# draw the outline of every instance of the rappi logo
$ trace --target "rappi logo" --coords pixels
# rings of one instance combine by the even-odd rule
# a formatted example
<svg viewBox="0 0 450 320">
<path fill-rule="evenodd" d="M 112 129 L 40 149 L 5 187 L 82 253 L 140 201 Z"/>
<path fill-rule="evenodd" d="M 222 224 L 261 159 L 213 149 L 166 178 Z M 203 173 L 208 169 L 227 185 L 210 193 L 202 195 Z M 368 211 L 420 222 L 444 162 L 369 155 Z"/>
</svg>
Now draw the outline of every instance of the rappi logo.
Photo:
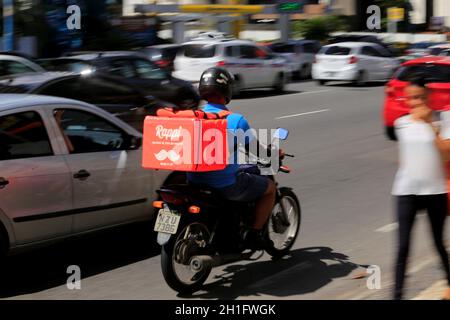
<svg viewBox="0 0 450 320">
<path fill-rule="evenodd" d="M 179 140 L 179 139 L 181 135 L 182 129 L 181 125 L 178 129 L 168 129 L 161 125 L 157 125 L 159 126 L 156 126 L 156 135 L 159 139 L 163 139 L 172 141 Z"/>
</svg>

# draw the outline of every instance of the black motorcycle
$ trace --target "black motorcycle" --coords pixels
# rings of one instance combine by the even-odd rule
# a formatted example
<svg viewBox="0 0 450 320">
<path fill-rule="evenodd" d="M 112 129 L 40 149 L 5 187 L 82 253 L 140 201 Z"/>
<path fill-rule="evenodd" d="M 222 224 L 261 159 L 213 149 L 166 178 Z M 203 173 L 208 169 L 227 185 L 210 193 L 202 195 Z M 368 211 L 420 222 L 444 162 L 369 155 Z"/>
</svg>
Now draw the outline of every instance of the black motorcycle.
<svg viewBox="0 0 450 320">
<path fill-rule="evenodd" d="M 240 203 L 227 201 L 218 196 L 215 191 L 210 188 L 185 184 L 168 185 L 158 191 L 162 201 L 155 201 L 154 206 L 160 209 L 155 224 L 155 229 L 158 233 L 158 243 L 162 246 L 161 261 L 162 272 L 167 283 L 173 290 L 183 294 L 187 294 L 199 290 L 207 279 L 212 268 L 242 260 L 255 260 L 261 257 L 263 252 L 256 259 L 257 252 L 246 249 L 244 245 L 244 233 L 252 225 L 255 203 Z M 300 229 L 301 219 L 301 210 L 298 198 L 291 188 L 281 187 L 277 186 L 276 203 L 265 229 L 265 237 L 271 240 L 264 250 L 273 257 L 281 257 L 287 254 L 295 242 Z M 287 129 L 276 129 L 275 138 L 285 140 L 288 135 Z M 284 166 L 280 158 L 279 172 L 290 173 L 290 168 Z M 294 155 L 284 154 L 289 158 Z M 273 176 L 268 177 L 274 180 Z"/>
</svg>

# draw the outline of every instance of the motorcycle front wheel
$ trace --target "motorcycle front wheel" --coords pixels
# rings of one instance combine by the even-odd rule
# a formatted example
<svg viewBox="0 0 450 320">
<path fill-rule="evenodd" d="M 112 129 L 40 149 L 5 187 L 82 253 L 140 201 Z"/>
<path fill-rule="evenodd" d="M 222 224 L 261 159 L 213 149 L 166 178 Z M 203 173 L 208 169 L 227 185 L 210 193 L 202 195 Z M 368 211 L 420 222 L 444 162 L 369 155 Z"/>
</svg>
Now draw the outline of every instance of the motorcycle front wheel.
<svg viewBox="0 0 450 320">
<path fill-rule="evenodd" d="M 181 227 L 181 231 L 174 235 L 168 243 L 162 246 L 161 259 L 161 266 L 163 275 L 167 284 L 175 291 L 181 294 L 189 294 L 199 290 L 210 274 L 211 268 L 206 267 L 202 270 L 198 272 L 191 271 L 190 262 L 193 256 L 201 254 L 205 252 L 210 235 L 208 228 L 203 224 L 198 222 L 194 222 Z"/>
<path fill-rule="evenodd" d="M 267 225 L 266 235 L 272 242 L 274 244 L 269 246 L 264 250 L 273 257 L 277 257 L 278 258 L 286 255 L 294 244 L 300 231 L 301 221 L 301 209 L 299 201 L 294 192 L 288 188 L 280 188 L 280 199 L 275 205 Z"/>
</svg>

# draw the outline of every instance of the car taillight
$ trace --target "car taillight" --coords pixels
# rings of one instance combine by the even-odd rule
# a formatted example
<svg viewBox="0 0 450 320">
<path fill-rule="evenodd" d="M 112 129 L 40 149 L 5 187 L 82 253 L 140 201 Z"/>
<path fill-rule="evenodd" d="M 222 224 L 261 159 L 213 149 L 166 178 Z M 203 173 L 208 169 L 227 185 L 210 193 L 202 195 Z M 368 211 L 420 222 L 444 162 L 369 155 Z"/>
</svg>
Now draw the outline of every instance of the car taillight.
<svg viewBox="0 0 450 320">
<path fill-rule="evenodd" d="M 355 56 L 351 56 L 349 62 L 349 64 L 353 64 L 357 63 L 359 59 Z"/>
<path fill-rule="evenodd" d="M 158 66 L 164 68 L 170 65 L 170 60 L 157 60 L 156 63 Z"/>
<path fill-rule="evenodd" d="M 216 64 L 217 67 L 221 67 L 226 66 L 226 62 L 224 61 L 218 61 Z"/>
</svg>

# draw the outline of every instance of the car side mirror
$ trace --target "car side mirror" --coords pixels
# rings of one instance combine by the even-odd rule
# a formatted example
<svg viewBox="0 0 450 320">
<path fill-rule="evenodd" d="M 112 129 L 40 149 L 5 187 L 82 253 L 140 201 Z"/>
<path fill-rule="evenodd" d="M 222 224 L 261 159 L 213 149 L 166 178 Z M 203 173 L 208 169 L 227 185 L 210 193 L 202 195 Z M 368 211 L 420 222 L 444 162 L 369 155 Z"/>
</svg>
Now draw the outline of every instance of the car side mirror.
<svg viewBox="0 0 450 320">
<path fill-rule="evenodd" d="M 128 150 L 135 150 L 139 149 L 142 145 L 142 139 L 143 138 L 130 135 L 128 136 L 127 137 L 125 143 L 125 149 Z"/>
</svg>

